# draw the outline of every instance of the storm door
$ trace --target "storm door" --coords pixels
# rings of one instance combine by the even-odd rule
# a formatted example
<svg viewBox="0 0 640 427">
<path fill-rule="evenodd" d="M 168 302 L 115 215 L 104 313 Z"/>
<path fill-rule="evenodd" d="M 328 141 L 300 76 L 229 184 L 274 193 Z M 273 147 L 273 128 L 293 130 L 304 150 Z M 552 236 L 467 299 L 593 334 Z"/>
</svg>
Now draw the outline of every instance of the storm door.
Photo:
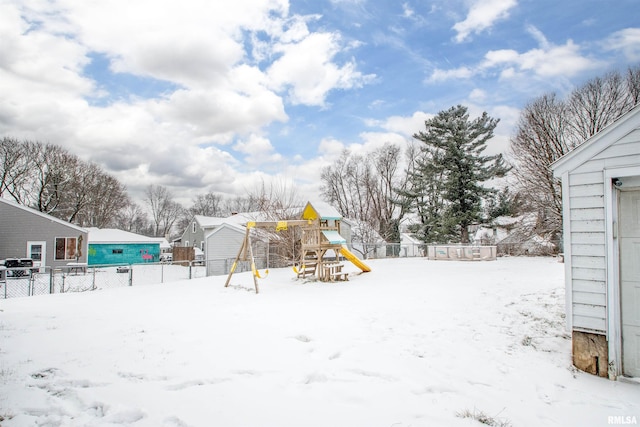
<svg viewBox="0 0 640 427">
<path fill-rule="evenodd" d="M 619 191 L 619 231 L 620 253 L 620 293 L 622 337 L 622 368 L 624 376 L 640 377 L 640 189 Z"/>
<path fill-rule="evenodd" d="M 34 267 L 42 267 L 46 265 L 46 242 L 42 241 L 27 241 L 27 257 L 32 259 Z"/>
</svg>

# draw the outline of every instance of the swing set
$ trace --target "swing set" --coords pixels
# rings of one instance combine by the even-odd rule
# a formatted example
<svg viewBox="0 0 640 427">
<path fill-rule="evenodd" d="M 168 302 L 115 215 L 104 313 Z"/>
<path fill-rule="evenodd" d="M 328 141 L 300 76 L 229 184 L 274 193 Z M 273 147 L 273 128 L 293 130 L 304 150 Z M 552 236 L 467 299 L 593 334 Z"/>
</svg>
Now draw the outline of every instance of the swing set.
<svg viewBox="0 0 640 427">
<path fill-rule="evenodd" d="M 348 281 L 348 274 L 342 271 L 343 264 L 338 261 L 338 256 L 342 256 L 364 272 L 371 271 L 370 267 L 364 263 L 346 248 L 346 240 L 340 234 L 340 226 L 341 216 L 335 212 L 322 215 L 308 202 L 300 220 L 268 221 L 251 221 L 246 223 L 246 230 L 244 239 L 226 280 L 225 287 L 229 286 L 232 277 L 240 261 L 249 261 L 251 268 L 256 293 L 259 293 L 258 280 L 268 275 L 268 269 L 261 275 L 257 269 L 255 263 L 251 241 L 251 230 L 255 228 L 272 229 L 279 231 L 286 230 L 290 227 L 300 227 L 302 232 L 300 258 L 297 265 L 292 268 L 299 278 L 305 278 L 310 275 L 316 277 L 321 281 Z M 336 254 L 332 259 L 325 256 L 330 249 Z"/>
</svg>

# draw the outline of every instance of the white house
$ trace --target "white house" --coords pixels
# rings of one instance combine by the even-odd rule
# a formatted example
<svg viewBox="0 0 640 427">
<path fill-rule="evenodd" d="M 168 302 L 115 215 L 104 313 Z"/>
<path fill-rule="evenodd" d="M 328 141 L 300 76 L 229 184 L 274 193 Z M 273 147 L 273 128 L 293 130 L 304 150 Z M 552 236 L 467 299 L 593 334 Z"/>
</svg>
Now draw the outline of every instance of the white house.
<svg viewBox="0 0 640 427">
<path fill-rule="evenodd" d="M 245 238 L 246 228 L 247 227 L 230 222 L 222 224 L 209 233 L 205 238 L 207 276 L 227 274 Z M 255 236 L 252 241 L 253 251 L 259 269 L 267 267 L 269 246 L 269 239 L 264 230 L 256 230 L 254 228 L 251 232 Z M 242 271 L 243 266 L 239 266 L 239 271 Z"/>
<path fill-rule="evenodd" d="M 594 374 L 611 378 L 628 377 L 640 378 L 640 105 L 632 110 L 575 149 L 552 164 L 554 176 L 562 179 L 563 209 L 563 230 L 565 261 L 567 325 L 572 334 L 574 364 L 578 368 Z"/>
</svg>

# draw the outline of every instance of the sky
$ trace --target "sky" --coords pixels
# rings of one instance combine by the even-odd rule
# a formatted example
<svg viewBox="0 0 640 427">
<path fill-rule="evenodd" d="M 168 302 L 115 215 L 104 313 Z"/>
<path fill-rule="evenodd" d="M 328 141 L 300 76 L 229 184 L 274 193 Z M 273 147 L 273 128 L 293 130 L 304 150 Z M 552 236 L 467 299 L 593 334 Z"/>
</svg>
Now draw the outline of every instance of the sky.
<svg viewBox="0 0 640 427">
<path fill-rule="evenodd" d="M 360 154 L 368 153 L 388 142 L 406 146 L 428 118 L 459 103 L 468 107 L 472 118 L 485 111 L 500 121 L 486 153 L 508 153 L 508 141 L 522 108 L 535 98 L 551 91 L 563 96 L 586 80 L 613 70 L 621 71 L 640 62 L 640 23 L 637 19 L 638 0 L 552 0 L 237 0 L 230 2 L 203 0 L 163 1 L 153 0 L 0 0 L 0 136 L 58 144 L 87 161 L 95 162 L 125 185 L 135 201 L 150 184 L 166 186 L 186 208 L 197 195 L 212 192 L 230 196 L 243 196 L 263 182 L 293 183 L 304 200 L 318 198 L 321 169 L 334 163 L 345 148 Z"/>
</svg>

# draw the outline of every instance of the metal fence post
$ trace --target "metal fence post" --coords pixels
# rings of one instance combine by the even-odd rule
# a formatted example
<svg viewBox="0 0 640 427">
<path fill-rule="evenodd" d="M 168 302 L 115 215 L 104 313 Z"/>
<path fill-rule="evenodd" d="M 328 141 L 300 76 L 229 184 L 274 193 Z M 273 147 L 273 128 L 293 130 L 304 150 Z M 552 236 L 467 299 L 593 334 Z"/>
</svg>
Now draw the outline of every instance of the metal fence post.
<svg viewBox="0 0 640 427">
<path fill-rule="evenodd" d="M 96 288 L 96 281 L 95 283 L 96 276 L 96 272 L 97 268 L 94 267 L 93 269 L 92 280 L 92 290 L 95 290 Z"/>
<path fill-rule="evenodd" d="M 189 272 L 188 279 L 191 280 L 192 278 L 192 262 L 194 261 L 190 261 L 189 264 Z"/>
<path fill-rule="evenodd" d="M 164 283 L 164 266 L 161 262 L 160 266 L 161 268 L 161 283 Z"/>
<path fill-rule="evenodd" d="M 133 265 L 130 265 L 129 272 L 129 286 L 132 286 L 133 284 Z"/>
<path fill-rule="evenodd" d="M 53 268 L 50 268 L 49 271 L 50 290 L 50 294 L 53 294 L 55 285 L 54 282 Z"/>
</svg>

